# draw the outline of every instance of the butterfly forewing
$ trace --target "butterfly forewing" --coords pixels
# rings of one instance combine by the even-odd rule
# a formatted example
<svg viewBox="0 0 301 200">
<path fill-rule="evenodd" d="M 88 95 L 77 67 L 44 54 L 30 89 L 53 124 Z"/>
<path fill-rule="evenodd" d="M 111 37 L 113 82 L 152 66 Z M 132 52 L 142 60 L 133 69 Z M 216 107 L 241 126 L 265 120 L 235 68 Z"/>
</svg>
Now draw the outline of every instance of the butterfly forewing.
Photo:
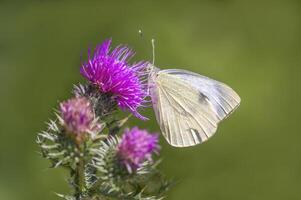
<svg viewBox="0 0 301 200">
<path fill-rule="evenodd" d="M 239 105 L 241 100 L 238 94 L 231 88 L 227 85 L 218 81 L 209 78 L 190 71 L 175 69 L 168 69 L 160 71 L 165 74 L 166 73 L 172 76 L 178 77 L 183 81 L 187 83 L 198 90 L 202 94 L 207 97 L 212 104 L 213 108 L 217 115 L 220 120 L 222 120 L 231 114 Z"/>
<path fill-rule="evenodd" d="M 225 118 L 228 115 L 238 106 L 240 100 L 237 94 L 229 87 L 221 83 L 188 71 L 180 70 L 161 70 L 154 76 L 152 76 L 152 81 L 151 94 L 153 105 L 158 123 L 165 138 L 171 145 L 179 147 L 192 146 L 205 141 L 213 135 L 216 131 L 218 122 Z"/>
</svg>

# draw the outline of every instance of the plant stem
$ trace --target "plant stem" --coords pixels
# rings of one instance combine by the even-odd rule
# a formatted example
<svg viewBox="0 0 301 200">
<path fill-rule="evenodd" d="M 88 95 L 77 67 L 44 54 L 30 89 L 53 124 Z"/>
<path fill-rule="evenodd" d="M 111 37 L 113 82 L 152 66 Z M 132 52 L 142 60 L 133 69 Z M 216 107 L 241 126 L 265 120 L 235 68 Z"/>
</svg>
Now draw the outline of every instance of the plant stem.
<svg viewBox="0 0 301 200">
<path fill-rule="evenodd" d="M 83 194 L 85 191 L 85 186 L 86 188 L 85 181 L 85 163 L 83 158 L 81 157 L 78 163 L 75 171 L 75 175 L 74 179 L 75 183 L 75 196 L 76 200 L 82 200 Z"/>
</svg>

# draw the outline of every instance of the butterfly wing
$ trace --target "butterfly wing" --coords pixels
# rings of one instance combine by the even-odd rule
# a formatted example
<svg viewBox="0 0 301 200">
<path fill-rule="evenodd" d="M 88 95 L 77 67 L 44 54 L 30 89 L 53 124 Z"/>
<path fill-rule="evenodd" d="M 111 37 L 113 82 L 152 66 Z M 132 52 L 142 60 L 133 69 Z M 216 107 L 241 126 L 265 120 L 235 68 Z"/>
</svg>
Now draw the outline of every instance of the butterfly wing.
<svg viewBox="0 0 301 200">
<path fill-rule="evenodd" d="M 218 81 L 209 78 L 190 71 L 177 69 L 169 69 L 160 71 L 164 74 L 165 73 L 177 77 L 194 87 L 210 101 L 213 107 L 212 107 L 215 112 L 220 120 L 222 120 L 229 116 L 239 105 L 241 100 L 238 94 L 231 88 L 227 85 Z"/>
<path fill-rule="evenodd" d="M 150 88 L 153 105 L 157 120 L 160 126 L 162 132 L 167 141 L 173 146 L 181 147 L 192 146 L 208 140 L 216 131 L 218 123 L 225 118 L 236 109 L 240 102 L 240 98 L 229 86 L 201 75 L 191 72 L 183 70 L 170 69 L 168 70 L 162 70 L 152 77 L 152 87 Z"/>
</svg>

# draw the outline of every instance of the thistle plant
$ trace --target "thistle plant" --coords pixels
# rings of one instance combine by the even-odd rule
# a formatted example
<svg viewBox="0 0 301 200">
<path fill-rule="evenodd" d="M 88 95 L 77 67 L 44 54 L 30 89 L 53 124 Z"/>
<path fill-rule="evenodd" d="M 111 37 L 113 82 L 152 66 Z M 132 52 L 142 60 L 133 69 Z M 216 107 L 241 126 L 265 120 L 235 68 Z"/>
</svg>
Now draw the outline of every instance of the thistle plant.
<svg viewBox="0 0 301 200">
<path fill-rule="evenodd" d="M 50 161 L 52 168 L 64 168 L 70 172 L 68 181 L 72 190 L 69 194 L 57 194 L 62 198 L 68 200 L 109 200 L 113 199 L 132 200 L 150 200 L 163 199 L 165 192 L 169 189 L 170 183 L 157 168 L 160 161 L 156 160 L 159 154 L 160 147 L 158 143 L 159 135 L 135 127 L 131 128 L 125 127 L 126 122 L 132 115 L 142 120 L 148 119 L 140 114 L 139 109 L 147 106 L 147 98 L 148 94 L 146 82 L 148 74 L 146 69 L 149 62 L 140 61 L 130 65 L 129 61 L 135 53 L 126 46 L 121 45 L 110 51 L 111 40 L 106 40 L 101 45 L 97 46 L 93 52 L 89 50 L 87 61 L 82 64 L 80 72 L 87 82 L 82 84 L 75 85 L 72 91 L 72 97 L 60 103 L 53 119 L 49 121 L 47 129 L 38 134 L 37 142 L 40 147 L 42 156 Z M 129 117 L 121 118 L 120 112 L 130 112 Z"/>
</svg>

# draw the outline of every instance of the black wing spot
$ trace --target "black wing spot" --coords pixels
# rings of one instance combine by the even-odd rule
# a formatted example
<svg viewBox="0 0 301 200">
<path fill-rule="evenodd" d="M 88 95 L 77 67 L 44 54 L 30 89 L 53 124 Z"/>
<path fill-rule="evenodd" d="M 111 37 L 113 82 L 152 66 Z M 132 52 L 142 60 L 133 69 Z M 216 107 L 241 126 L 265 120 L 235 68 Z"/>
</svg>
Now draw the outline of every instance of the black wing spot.
<svg viewBox="0 0 301 200">
<path fill-rule="evenodd" d="M 199 95 L 199 102 L 201 102 L 203 104 L 208 104 L 209 99 L 208 98 L 208 97 L 204 95 L 204 94 L 200 92 Z"/>
<path fill-rule="evenodd" d="M 199 132 L 197 129 L 191 128 L 188 130 L 190 131 L 197 137 L 200 142 L 203 142 Z"/>
</svg>

